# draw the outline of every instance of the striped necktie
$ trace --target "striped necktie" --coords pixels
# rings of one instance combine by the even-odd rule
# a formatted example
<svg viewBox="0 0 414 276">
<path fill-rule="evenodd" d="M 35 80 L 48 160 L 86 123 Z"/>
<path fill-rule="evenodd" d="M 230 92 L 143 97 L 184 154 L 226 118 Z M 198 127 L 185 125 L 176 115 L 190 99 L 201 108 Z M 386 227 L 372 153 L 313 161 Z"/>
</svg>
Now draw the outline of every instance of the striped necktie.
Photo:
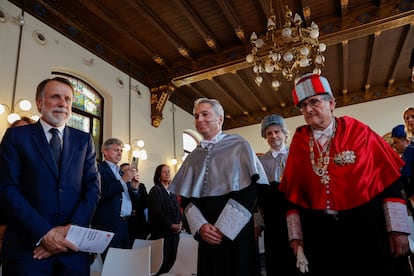
<svg viewBox="0 0 414 276">
<path fill-rule="evenodd" d="M 59 135 L 59 130 L 55 128 L 53 128 L 48 131 L 51 133 L 52 133 L 52 137 L 49 143 L 49 145 L 50 147 L 58 168 L 60 167 L 61 151 L 61 141 Z"/>
</svg>

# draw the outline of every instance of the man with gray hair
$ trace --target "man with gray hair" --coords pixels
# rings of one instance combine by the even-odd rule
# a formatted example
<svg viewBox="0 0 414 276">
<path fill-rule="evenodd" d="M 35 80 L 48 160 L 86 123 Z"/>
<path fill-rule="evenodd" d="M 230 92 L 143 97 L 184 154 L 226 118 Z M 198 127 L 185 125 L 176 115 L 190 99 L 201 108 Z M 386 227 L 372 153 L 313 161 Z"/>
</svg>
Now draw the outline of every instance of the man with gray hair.
<svg viewBox="0 0 414 276">
<path fill-rule="evenodd" d="M 252 213 L 257 194 L 256 184 L 267 184 L 268 180 L 261 164 L 249 143 L 238 135 L 223 134 L 224 111 L 220 103 L 213 99 L 202 98 L 195 101 L 194 106 L 194 115 L 196 129 L 204 138 L 196 149 L 189 154 L 175 176 L 169 188 L 169 191 L 182 196 L 182 205 L 193 236 L 199 241 L 197 275 L 202 276 L 220 275 L 233 276 L 250 276 L 255 274 L 256 268 L 254 228 Z"/>
<path fill-rule="evenodd" d="M 76 245 L 65 239 L 71 225 L 88 227 L 100 197 L 100 181 L 96 163 L 96 154 L 92 135 L 66 125 L 70 118 L 75 89 L 67 79 L 55 77 L 38 83 L 36 94 L 36 106 L 41 115 L 38 122 L 24 126 L 9 128 L 2 139 L 0 155 L 0 203 L 7 216 L 7 228 L 1 254 L 3 275 L 71 275 L 86 276 L 90 275 L 89 253 L 80 251 Z"/>
<path fill-rule="evenodd" d="M 115 234 L 109 245 L 102 255 L 104 260 L 109 247 L 124 248 L 131 248 L 132 244 L 129 232 L 129 223 L 132 212 L 132 200 L 137 192 L 132 189 L 128 184 L 133 179 L 137 177 L 138 173 L 136 169 L 131 167 L 124 171 L 122 175 L 118 163 L 121 161 L 124 143 L 119 139 L 115 138 L 109 138 L 102 145 L 101 150 L 105 160 L 98 164 L 98 169 L 101 176 L 101 199 L 94 215 L 91 225 L 95 228 L 107 231 L 114 232 Z"/>
<path fill-rule="evenodd" d="M 299 261 L 299 266 L 303 272 L 309 271 L 309 275 L 383 275 L 392 276 L 411 275 L 407 255 L 409 248 L 408 238 L 409 232 L 407 209 L 401 190 L 400 170 L 404 162 L 385 140 L 365 124 L 349 116 L 335 117 L 333 113 L 336 103 L 328 79 L 317 74 L 309 73 L 300 77 L 296 83 L 292 93 L 294 103 L 300 110 L 307 124 L 297 128 L 290 145 L 289 155 L 279 189 L 284 193 L 289 207 L 287 214 L 288 233 L 291 246 L 298 258 L 303 251 L 308 261 Z"/>
</svg>

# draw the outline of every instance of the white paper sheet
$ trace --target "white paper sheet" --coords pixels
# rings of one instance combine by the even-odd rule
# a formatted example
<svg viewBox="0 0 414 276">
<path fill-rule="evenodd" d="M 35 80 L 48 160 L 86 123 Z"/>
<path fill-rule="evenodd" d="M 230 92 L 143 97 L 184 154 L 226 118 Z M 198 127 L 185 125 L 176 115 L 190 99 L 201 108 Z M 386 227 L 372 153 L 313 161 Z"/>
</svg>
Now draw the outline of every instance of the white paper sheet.
<svg viewBox="0 0 414 276">
<path fill-rule="evenodd" d="M 78 247 L 80 251 L 95 253 L 102 253 L 106 248 L 108 246 L 114 235 L 114 233 L 100 230 L 83 227 L 71 225 L 67 234 L 66 239 L 74 244 Z"/>
</svg>

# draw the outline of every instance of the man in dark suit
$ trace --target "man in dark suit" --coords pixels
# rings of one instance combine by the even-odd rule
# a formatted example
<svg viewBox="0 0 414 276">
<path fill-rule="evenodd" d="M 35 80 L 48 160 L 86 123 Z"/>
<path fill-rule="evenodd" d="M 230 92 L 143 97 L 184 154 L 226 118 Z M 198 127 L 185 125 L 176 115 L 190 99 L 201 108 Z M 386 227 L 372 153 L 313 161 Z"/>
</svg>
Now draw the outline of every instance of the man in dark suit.
<svg viewBox="0 0 414 276">
<path fill-rule="evenodd" d="M 109 138 L 102 145 L 101 150 L 105 160 L 98 165 L 98 169 L 101 175 L 101 182 L 102 186 L 101 199 L 98 206 L 92 221 L 92 227 L 107 231 L 114 232 L 115 234 L 108 247 L 102 254 L 104 260 L 109 247 L 124 248 L 131 248 L 131 240 L 129 234 L 129 226 L 128 222 L 132 213 L 132 203 L 133 191 L 128 187 L 127 183 L 137 176 L 137 172 L 135 168 L 131 168 L 125 171 L 121 177 L 120 168 L 117 164 L 121 161 L 123 149 L 123 142 L 115 138 Z"/>
<path fill-rule="evenodd" d="M 41 116 L 40 120 L 35 124 L 8 129 L 2 140 L 0 158 L 0 202 L 2 209 L 6 211 L 8 222 L 2 253 L 3 264 L 3 275 L 89 275 L 89 252 L 79 252 L 77 247 L 65 239 L 66 235 L 71 224 L 88 227 L 99 200 L 100 190 L 100 180 L 96 165 L 96 153 L 91 135 L 65 125 L 71 115 L 71 107 L 74 95 L 73 88 L 68 80 L 58 77 L 42 81 L 37 87 L 36 103 Z M 49 132 L 54 127 L 55 133 Z M 53 151 L 51 143 L 55 146 Z"/>
</svg>

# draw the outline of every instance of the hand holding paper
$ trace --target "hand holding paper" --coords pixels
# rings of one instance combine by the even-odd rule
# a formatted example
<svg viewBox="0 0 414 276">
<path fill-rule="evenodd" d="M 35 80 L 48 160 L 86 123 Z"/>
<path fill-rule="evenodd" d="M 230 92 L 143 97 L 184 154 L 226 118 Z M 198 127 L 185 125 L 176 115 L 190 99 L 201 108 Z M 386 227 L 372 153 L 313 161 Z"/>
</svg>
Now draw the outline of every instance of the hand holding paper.
<svg viewBox="0 0 414 276">
<path fill-rule="evenodd" d="M 108 246 L 114 235 L 114 233 L 79 226 L 71 225 L 67 234 L 66 239 L 67 240 L 74 244 L 78 247 L 80 252 L 81 251 L 95 253 L 102 253 L 106 248 Z"/>
<path fill-rule="evenodd" d="M 230 239 L 234 240 L 239 233 L 248 222 L 252 216 L 250 212 L 242 205 L 233 199 L 229 199 L 216 222 L 214 226 L 218 228 L 222 233 Z"/>
</svg>

